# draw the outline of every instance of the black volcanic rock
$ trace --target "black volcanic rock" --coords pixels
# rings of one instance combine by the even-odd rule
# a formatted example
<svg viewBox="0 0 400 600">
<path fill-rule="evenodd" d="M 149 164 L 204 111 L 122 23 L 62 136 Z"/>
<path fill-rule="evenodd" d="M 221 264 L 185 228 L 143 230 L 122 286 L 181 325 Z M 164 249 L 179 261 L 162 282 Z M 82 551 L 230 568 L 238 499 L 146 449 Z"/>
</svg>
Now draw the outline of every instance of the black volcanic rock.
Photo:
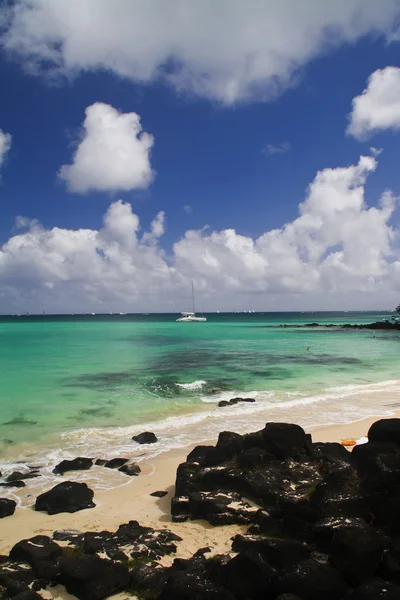
<svg viewBox="0 0 400 600">
<path fill-rule="evenodd" d="M 382 419 L 373 423 L 368 432 L 368 438 L 370 442 L 385 443 L 392 443 L 400 447 L 400 420 L 395 418 L 391 418 L 389 419 Z"/>
<path fill-rule="evenodd" d="M 73 513 L 83 509 L 96 507 L 93 501 L 93 491 L 84 483 L 79 483 L 68 481 L 57 485 L 47 492 L 43 493 L 36 499 L 35 508 L 36 511 L 42 511 L 46 512 L 50 515 L 64 512 Z"/>
<path fill-rule="evenodd" d="M 78 457 L 71 460 L 63 460 L 53 469 L 53 473 L 62 475 L 67 472 L 71 471 L 82 470 L 87 470 L 91 468 L 93 464 L 93 460 L 89 458 L 82 457 Z"/>
<path fill-rule="evenodd" d="M 33 569 L 37 577 L 51 581 L 55 579 L 59 571 L 58 565 L 62 552 L 62 548 L 47 536 L 39 535 L 32 538 L 23 540 L 17 543 L 10 552 L 10 558 L 15 561 L 22 561 L 28 563 Z"/>
<path fill-rule="evenodd" d="M 340 571 L 315 560 L 309 559 L 292 566 L 279 572 L 275 577 L 273 583 L 273 589 L 276 594 L 291 593 L 297 595 L 303 600 L 341 600 L 348 594 L 348 588 Z"/>
<path fill-rule="evenodd" d="M 126 464 L 121 467 L 117 470 L 129 476 L 138 476 L 141 472 L 140 466 L 135 463 L 129 463 L 131 464 Z"/>
<path fill-rule="evenodd" d="M 0 557 L 0 586 L 6 587 L 10 585 L 11 583 L 16 582 L 24 586 L 24 585 L 31 584 L 36 577 L 34 571 L 28 563 L 23 561 L 14 561 L 8 557 Z"/>
<path fill-rule="evenodd" d="M 114 469 L 118 469 L 123 466 L 130 461 L 126 458 L 115 458 L 109 460 L 105 462 L 103 466 L 107 468 Z"/>
<path fill-rule="evenodd" d="M 368 525 L 362 527 L 346 528 L 339 528 L 333 535 L 330 548 L 330 560 L 331 564 L 340 570 L 349 584 L 355 587 L 366 581 L 376 574 L 388 547 L 388 540 L 383 533 Z"/>
<path fill-rule="evenodd" d="M 150 432 L 144 432 L 140 434 L 132 437 L 132 440 L 140 444 L 152 444 L 157 442 L 158 440 L 154 433 Z"/>
<path fill-rule="evenodd" d="M 31 471 L 26 473 L 22 473 L 18 471 L 14 471 L 14 472 L 7 476 L 6 481 L 9 482 L 21 481 L 23 480 L 36 478 L 42 475 L 37 471 Z"/>
<path fill-rule="evenodd" d="M 83 600 L 100 600 L 118 592 L 128 586 L 129 582 L 129 575 L 128 566 L 100 558 L 96 556 L 82 556 L 80 557 L 63 557 L 60 561 L 60 571 L 59 582 L 62 583 L 70 594 L 74 595 Z"/>
<path fill-rule="evenodd" d="M 162 498 L 169 494 L 168 493 L 167 491 L 156 491 L 152 493 L 151 492 L 150 496 L 156 497 L 158 498 Z"/>
<path fill-rule="evenodd" d="M 0 519 L 13 515 L 15 511 L 16 506 L 16 502 L 14 500 L 5 498 L 0 498 Z"/>
<path fill-rule="evenodd" d="M 21 480 L 14 480 L 12 481 L 8 481 L 0 483 L 0 487 L 11 488 L 15 487 L 17 488 L 21 488 L 26 486 L 26 484 Z"/>
</svg>

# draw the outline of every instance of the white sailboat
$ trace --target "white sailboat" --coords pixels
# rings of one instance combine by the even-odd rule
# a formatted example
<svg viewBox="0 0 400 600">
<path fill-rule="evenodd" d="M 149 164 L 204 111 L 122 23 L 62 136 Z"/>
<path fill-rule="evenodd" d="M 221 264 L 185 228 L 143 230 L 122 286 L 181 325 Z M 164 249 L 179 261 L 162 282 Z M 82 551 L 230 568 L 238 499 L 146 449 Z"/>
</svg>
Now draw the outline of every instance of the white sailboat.
<svg viewBox="0 0 400 600">
<path fill-rule="evenodd" d="M 204 322 L 208 320 L 203 316 L 201 317 L 196 316 L 195 311 L 195 304 L 194 289 L 193 280 L 192 282 L 192 304 L 193 312 L 183 312 L 181 313 L 181 317 L 176 320 L 176 322 Z"/>
</svg>

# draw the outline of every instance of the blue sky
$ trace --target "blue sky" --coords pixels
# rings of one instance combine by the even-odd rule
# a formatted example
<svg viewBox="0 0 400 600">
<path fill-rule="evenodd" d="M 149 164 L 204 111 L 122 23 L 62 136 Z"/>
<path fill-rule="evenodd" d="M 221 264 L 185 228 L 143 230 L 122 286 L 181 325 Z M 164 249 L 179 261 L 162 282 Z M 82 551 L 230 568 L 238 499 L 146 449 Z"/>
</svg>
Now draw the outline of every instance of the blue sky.
<svg viewBox="0 0 400 600">
<path fill-rule="evenodd" d="M 220 257 L 218 249 L 214 257 L 207 235 L 229 229 L 253 243 L 264 234 L 294 221 L 299 215 L 298 205 L 307 198 L 307 187 L 321 170 L 356 165 L 361 154 L 370 154 L 370 145 L 382 150 L 376 167 L 368 171 L 368 184 L 360 183 L 367 206 L 378 206 L 381 193 L 387 188 L 400 195 L 398 113 L 387 123 L 374 125 L 375 115 L 369 115 L 371 125 L 359 136 L 345 134 L 353 99 L 368 87 L 368 78 L 378 70 L 399 66 L 399 42 L 387 42 L 400 14 L 396 1 L 380 33 L 372 32 L 375 22 L 365 26 L 366 34 L 336 44 L 334 48 L 317 48 L 281 82 L 279 93 L 240 93 L 232 100 L 212 90 L 205 93 L 155 77 L 125 76 L 120 66 L 106 71 L 89 63 L 67 68 L 52 78 L 43 51 L 37 69 L 39 51 L 35 56 L 25 49 L 32 31 L 16 29 L 15 18 L 3 30 L 0 70 L 0 129 L 12 136 L 12 144 L 1 165 L 1 201 L 0 244 L 5 244 L 19 233 L 18 247 L 27 245 L 14 223 L 19 215 L 40 221 L 41 228 L 32 250 L 49 256 L 48 248 L 43 249 L 43 234 L 55 227 L 66 231 L 86 229 L 100 231 L 109 205 L 121 199 L 140 219 L 140 232 L 149 231 L 152 221 L 160 211 L 166 212 L 163 230 L 150 244 L 154 257 L 143 269 L 160 272 L 160 259 L 172 271 L 153 282 L 138 274 L 138 255 L 120 276 L 121 289 L 114 291 L 115 282 L 106 289 L 95 280 L 89 290 L 83 290 L 79 273 L 56 273 L 71 258 L 57 253 L 57 263 L 50 268 L 44 259 L 29 266 L 26 256 L 17 259 L 14 251 L 0 253 L 0 299 L 4 299 L 0 312 L 22 310 L 20 295 L 22 290 L 29 310 L 33 311 L 43 305 L 67 312 L 64 287 L 69 283 L 75 309 L 95 306 L 96 310 L 142 309 L 143 295 L 161 291 L 172 305 L 192 277 L 203 295 L 205 308 L 213 309 L 213 297 L 218 296 L 218 307 L 233 293 L 254 294 L 256 309 L 324 308 L 327 291 L 333 293 L 332 308 L 386 308 L 397 297 L 397 241 L 394 234 L 399 224 L 399 215 L 394 209 L 389 220 L 393 236 L 385 230 L 379 250 L 386 267 L 362 266 L 364 279 L 343 286 L 343 295 L 338 295 L 341 278 L 323 274 L 323 258 L 343 249 L 346 263 L 346 241 L 336 236 L 321 252 L 316 264 L 299 245 L 298 256 L 307 272 L 314 272 L 307 285 L 296 287 L 294 271 L 286 283 L 267 269 L 276 254 L 261 255 L 267 267 L 257 266 L 251 280 Z M 139 114 L 143 130 L 155 138 L 148 159 L 154 174 L 152 182 L 140 188 L 75 192 L 57 174 L 62 165 L 73 164 L 73 156 L 84 137 L 85 109 L 100 102 L 122 112 Z M 208 224 L 209 228 L 183 250 L 193 256 L 176 256 L 173 245 L 186 237 L 187 230 L 200 230 Z M 192 268 L 196 253 L 213 271 Z M 279 146 L 284 143 L 285 152 L 268 153 L 267 145 Z M 134 299 L 131 292 L 140 283 L 143 289 Z M 347 271 L 361 271 L 356 259 Z M 387 234 L 390 238 L 391 253 L 384 248 Z M 133 274 L 127 288 L 122 289 L 128 273 Z M 392 284 L 389 291 L 386 279 L 390 268 Z M 45 11 L 47 3 L 36 2 L 38 9 Z M 71 249 L 73 257 L 79 262 L 79 250 Z M 108 253 L 107 249 L 96 247 L 95 254 Z M 224 275 L 219 280 L 216 261 Z M 29 12 L 25 2 L 15 3 Z M 121 7 L 129 11 L 125 0 L 121 0 Z M 266 74 L 261 85 L 272 80 Z M 154 310 L 163 308 L 154 301 Z M 285 26 L 285 15 L 278 21 Z M 238 266 L 244 271 L 247 261 Z"/>
</svg>

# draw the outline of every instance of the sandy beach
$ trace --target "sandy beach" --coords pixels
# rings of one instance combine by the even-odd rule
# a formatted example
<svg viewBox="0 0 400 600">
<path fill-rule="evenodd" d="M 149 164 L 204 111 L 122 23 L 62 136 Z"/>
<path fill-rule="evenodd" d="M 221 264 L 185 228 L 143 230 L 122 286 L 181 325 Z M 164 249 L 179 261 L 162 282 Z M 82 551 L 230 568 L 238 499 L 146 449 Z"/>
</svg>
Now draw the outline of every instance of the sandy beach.
<svg viewBox="0 0 400 600">
<path fill-rule="evenodd" d="M 184 461 L 194 445 L 165 453 L 150 461 L 141 463 L 142 472 L 140 476 L 131 478 L 127 484 L 111 490 L 95 493 L 94 501 L 97 507 L 72 514 L 64 513 L 52 516 L 26 508 L 17 508 L 13 516 L 3 519 L 0 524 L 0 554 L 7 554 L 18 540 L 40 534 L 51 534 L 54 530 L 69 529 L 88 531 L 116 530 L 121 523 L 136 519 L 142 525 L 160 529 L 167 528 L 182 537 L 183 541 L 178 544 L 178 550 L 176 555 L 164 558 L 164 564 L 170 563 L 176 556 L 184 558 L 191 556 L 197 549 L 206 546 L 210 547 L 213 553 L 230 552 L 231 537 L 246 527 L 230 526 L 214 527 L 203 521 L 190 521 L 183 523 L 171 523 L 170 502 L 173 495 L 177 466 Z M 366 435 L 370 426 L 378 418 L 374 417 L 343 425 L 332 425 L 310 431 L 314 441 L 339 442 L 349 438 L 358 439 Z M 162 498 L 153 497 L 149 494 L 159 490 L 167 491 L 168 495 Z M 203 441 L 203 445 L 214 445 L 215 441 Z M 73 472 L 69 478 L 73 481 Z"/>
</svg>

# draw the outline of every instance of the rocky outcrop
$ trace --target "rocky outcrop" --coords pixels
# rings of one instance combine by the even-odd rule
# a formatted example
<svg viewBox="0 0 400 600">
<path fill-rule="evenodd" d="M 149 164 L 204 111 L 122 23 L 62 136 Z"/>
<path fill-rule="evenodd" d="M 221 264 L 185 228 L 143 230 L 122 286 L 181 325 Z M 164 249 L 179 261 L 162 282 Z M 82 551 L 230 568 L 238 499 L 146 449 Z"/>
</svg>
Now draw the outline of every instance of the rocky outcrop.
<svg viewBox="0 0 400 600">
<path fill-rule="evenodd" d="M 140 444 L 152 444 L 157 442 L 158 440 L 155 434 L 151 432 L 144 432 L 140 434 L 132 437 L 132 440 Z"/>
<path fill-rule="evenodd" d="M 14 500 L 5 498 L 0 498 L 0 519 L 13 515 L 15 511 L 16 506 L 16 502 Z"/>
<path fill-rule="evenodd" d="M 369 432 L 369 442 L 349 452 L 338 443 L 315 443 L 298 425 L 270 423 L 260 431 L 243 436 L 230 432 L 221 432 L 216 446 L 199 446 L 193 449 L 177 471 L 175 495 L 172 499 L 171 510 L 174 520 L 203 519 L 214 525 L 237 523 L 248 527 L 233 538 L 231 553 L 224 555 L 210 556 L 210 548 L 201 548 L 189 559 L 175 559 L 170 567 L 159 565 L 162 556 L 175 553 L 181 538 L 166 530 L 157 531 L 133 521 L 122 525 L 114 532 L 57 531 L 52 539 L 42 536 L 22 541 L 13 548 L 9 557 L 0 558 L 0 583 L 5 589 L 5 598 L 35 593 L 49 583 L 62 583 L 70 593 L 86 600 L 99 600 L 122 590 L 139 598 L 174 600 L 397 600 L 400 596 L 400 421 L 384 420 L 374 425 Z M 69 545 L 61 548 L 56 540 Z"/>
<path fill-rule="evenodd" d="M 47 492 L 43 493 L 36 499 L 35 508 L 36 511 L 42 511 L 46 512 L 50 515 L 56 514 L 64 512 L 73 513 L 83 509 L 96 507 L 93 501 L 93 491 L 84 483 L 79 483 L 68 481 L 59 484 Z"/>
</svg>

